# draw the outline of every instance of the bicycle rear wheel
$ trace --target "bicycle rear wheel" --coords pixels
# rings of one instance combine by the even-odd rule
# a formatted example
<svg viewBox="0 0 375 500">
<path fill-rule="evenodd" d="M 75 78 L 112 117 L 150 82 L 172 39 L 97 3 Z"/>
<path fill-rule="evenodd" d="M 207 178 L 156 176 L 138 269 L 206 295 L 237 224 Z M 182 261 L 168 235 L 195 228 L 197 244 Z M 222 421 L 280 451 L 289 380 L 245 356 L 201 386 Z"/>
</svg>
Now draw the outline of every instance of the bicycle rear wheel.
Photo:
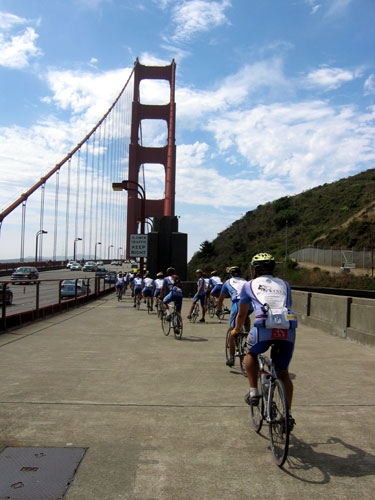
<svg viewBox="0 0 375 500">
<path fill-rule="evenodd" d="M 183 324 L 182 319 L 178 313 L 175 313 L 174 316 L 175 317 L 171 320 L 173 321 L 174 335 L 177 340 L 180 340 L 182 336 L 183 328 Z"/>
<path fill-rule="evenodd" d="M 271 419 L 269 427 L 269 433 L 271 448 L 275 462 L 280 467 L 284 464 L 288 454 L 290 428 L 289 419 L 289 412 L 287 404 L 285 388 L 281 380 L 277 379 L 273 381 L 270 404 L 271 410 L 270 415 Z"/>
<path fill-rule="evenodd" d="M 208 313 L 210 317 L 210 318 L 214 318 L 216 309 L 215 306 L 214 302 L 209 297 L 208 304 Z"/>
<path fill-rule="evenodd" d="M 137 310 L 140 310 L 141 300 L 140 296 L 138 295 L 137 294 L 136 302 L 136 306 Z"/>
<path fill-rule="evenodd" d="M 147 310 L 148 314 L 151 314 L 151 300 L 148 296 L 147 301 Z"/>
<path fill-rule="evenodd" d="M 166 314 L 163 314 L 161 318 L 161 323 L 163 332 L 165 336 L 168 336 L 170 332 L 171 326 L 171 317 L 169 317 L 169 321 L 166 319 L 168 318 Z"/>
<path fill-rule="evenodd" d="M 258 394 L 260 394 L 259 402 L 258 406 L 250 405 L 250 411 L 251 421 L 254 429 L 258 434 L 262 427 L 264 416 L 264 400 L 262 391 L 261 376 L 259 371 L 257 383 Z"/>
</svg>

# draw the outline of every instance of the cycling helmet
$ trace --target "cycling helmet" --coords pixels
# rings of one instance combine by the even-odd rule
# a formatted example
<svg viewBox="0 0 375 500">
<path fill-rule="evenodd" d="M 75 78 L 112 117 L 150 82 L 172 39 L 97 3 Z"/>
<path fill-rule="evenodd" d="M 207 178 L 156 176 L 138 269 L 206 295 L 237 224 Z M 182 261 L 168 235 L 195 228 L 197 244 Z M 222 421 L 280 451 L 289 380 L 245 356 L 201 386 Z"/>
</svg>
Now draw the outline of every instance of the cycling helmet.
<svg viewBox="0 0 375 500">
<path fill-rule="evenodd" d="M 171 275 L 175 273 L 175 269 L 172 267 L 168 267 L 166 271 L 168 275 Z"/>
<path fill-rule="evenodd" d="M 201 269 L 197 269 L 196 272 L 197 273 L 203 274 L 203 271 Z"/>
<path fill-rule="evenodd" d="M 241 271 L 239 267 L 237 266 L 232 266 L 228 269 L 228 273 L 232 276 L 239 276 L 241 275 Z"/>
<path fill-rule="evenodd" d="M 251 263 L 252 267 L 259 273 L 272 273 L 274 269 L 275 265 L 275 260 L 273 256 L 271 254 L 267 253 L 258 253 L 252 258 Z"/>
<path fill-rule="evenodd" d="M 162 272 L 158 272 L 160 273 L 156 273 L 158 274 L 156 275 L 158 278 L 162 278 L 163 277 L 163 273 Z"/>
<path fill-rule="evenodd" d="M 217 274 L 217 270 L 213 270 L 210 274 L 212 275 L 210 276 L 215 276 Z"/>
</svg>

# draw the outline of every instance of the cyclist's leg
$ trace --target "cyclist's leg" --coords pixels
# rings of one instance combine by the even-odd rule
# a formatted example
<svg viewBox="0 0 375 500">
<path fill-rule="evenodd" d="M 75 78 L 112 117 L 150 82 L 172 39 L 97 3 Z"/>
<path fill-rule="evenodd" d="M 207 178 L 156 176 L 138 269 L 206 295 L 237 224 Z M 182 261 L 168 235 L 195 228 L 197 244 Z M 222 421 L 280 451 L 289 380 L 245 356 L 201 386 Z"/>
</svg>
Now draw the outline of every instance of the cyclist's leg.
<svg viewBox="0 0 375 500">
<path fill-rule="evenodd" d="M 236 335 L 232 333 L 231 332 L 229 339 L 229 346 L 230 356 L 233 360 L 233 364 L 229 365 L 229 362 L 227 362 L 228 366 L 233 366 L 236 346 Z M 233 330 L 235 326 L 236 318 L 238 311 L 238 303 L 234 302 L 233 304 L 232 302 L 232 307 L 230 316 L 229 321 L 230 328 Z"/>
<path fill-rule="evenodd" d="M 264 341 L 260 340 L 259 329 L 253 326 L 248 336 L 247 345 L 248 350 L 245 359 L 245 367 L 246 373 L 249 383 L 249 393 L 245 395 L 245 402 L 248 404 L 258 404 L 259 400 L 258 381 L 259 366 L 257 356 L 257 355 L 266 351 L 272 343 L 269 341 Z"/>
<path fill-rule="evenodd" d="M 288 408 L 290 411 L 292 406 L 293 392 L 293 383 L 290 377 L 288 369 L 293 354 L 294 348 L 294 342 L 280 341 L 274 344 L 271 351 L 271 358 L 275 365 L 275 367 L 278 376 L 284 384 L 288 406 Z"/>
</svg>

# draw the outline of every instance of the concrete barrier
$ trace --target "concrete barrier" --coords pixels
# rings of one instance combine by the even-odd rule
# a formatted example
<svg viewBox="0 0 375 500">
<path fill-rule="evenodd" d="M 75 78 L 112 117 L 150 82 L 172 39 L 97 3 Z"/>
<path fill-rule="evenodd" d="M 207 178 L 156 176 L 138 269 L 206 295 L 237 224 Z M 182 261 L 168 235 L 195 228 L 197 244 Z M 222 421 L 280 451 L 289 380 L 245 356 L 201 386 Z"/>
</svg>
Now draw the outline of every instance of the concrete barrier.
<svg viewBox="0 0 375 500">
<path fill-rule="evenodd" d="M 298 316 L 299 322 L 303 324 L 321 329 L 326 332 L 339 337 L 359 342 L 366 345 L 375 346 L 375 301 L 372 299 L 307 292 L 293 290 L 293 309 Z"/>
</svg>

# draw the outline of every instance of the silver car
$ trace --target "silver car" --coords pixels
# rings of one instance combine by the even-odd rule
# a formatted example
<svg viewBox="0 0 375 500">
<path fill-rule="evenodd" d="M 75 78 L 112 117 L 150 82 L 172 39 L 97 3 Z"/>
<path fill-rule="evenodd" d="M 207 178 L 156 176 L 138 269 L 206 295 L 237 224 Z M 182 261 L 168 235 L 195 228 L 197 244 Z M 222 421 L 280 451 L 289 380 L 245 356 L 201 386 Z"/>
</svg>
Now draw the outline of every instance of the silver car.
<svg viewBox="0 0 375 500">
<path fill-rule="evenodd" d="M 68 279 L 62 281 L 60 287 L 60 293 L 61 299 L 68 298 L 77 297 L 86 295 L 90 293 L 90 289 L 86 281 L 82 279 Z"/>
</svg>

